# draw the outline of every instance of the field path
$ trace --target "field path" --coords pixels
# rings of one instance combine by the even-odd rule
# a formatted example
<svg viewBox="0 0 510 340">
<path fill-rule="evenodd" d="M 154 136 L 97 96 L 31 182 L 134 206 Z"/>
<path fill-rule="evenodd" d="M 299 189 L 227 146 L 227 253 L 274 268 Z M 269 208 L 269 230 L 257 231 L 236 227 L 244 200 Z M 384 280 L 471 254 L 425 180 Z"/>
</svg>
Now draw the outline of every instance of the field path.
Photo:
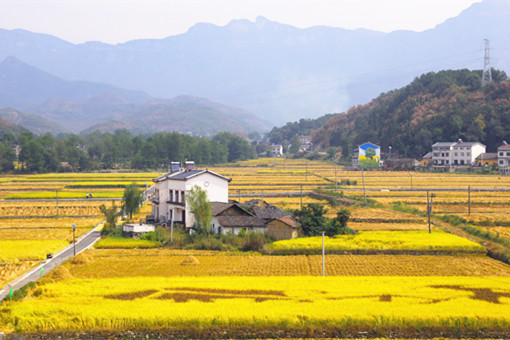
<svg viewBox="0 0 510 340">
<path fill-rule="evenodd" d="M 0 289 L 0 301 L 9 296 L 11 287 L 14 292 L 30 282 L 35 282 L 41 277 L 45 275 L 55 268 L 74 256 L 74 248 L 72 243 L 69 246 L 65 248 L 57 254 L 55 254 L 53 258 L 43 261 L 39 266 L 24 274 Z M 78 238 L 76 244 L 76 255 L 94 245 L 99 239 L 101 235 L 99 228 L 101 226 L 102 222 L 95 227 L 95 228 Z"/>
</svg>

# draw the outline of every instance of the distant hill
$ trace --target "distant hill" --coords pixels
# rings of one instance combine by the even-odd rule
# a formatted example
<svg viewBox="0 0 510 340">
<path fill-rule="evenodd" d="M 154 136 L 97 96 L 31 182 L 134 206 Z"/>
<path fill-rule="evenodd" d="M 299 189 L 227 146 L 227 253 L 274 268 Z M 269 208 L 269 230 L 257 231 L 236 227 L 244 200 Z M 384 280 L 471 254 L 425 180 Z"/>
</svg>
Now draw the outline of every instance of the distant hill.
<svg viewBox="0 0 510 340">
<path fill-rule="evenodd" d="M 3 133 L 8 132 L 10 132 L 17 136 L 18 135 L 24 132 L 28 132 L 29 130 L 17 124 L 15 124 L 9 121 L 2 118 L 0 118 L 0 137 Z"/>
<path fill-rule="evenodd" d="M 334 146 L 351 151 L 353 146 L 369 141 L 382 147 L 383 151 L 388 152 L 388 146 L 392 146 L 392 154 L 418 158 L 430 151 L 433 143 L 441 141 L 455 141 L 460 138 L 465 141 L 480 142 L 487 146 L 487 152 L 496 152 L 497 147 L 505 140 L 510 140 L 510 81 L 503 81 L 507 74 L 492 69 L 494 83 L 481 88 L 481 71 L 458 70 L 424 74 L 403 88 L 383 94 L 365 105 L 359 105 L 352 108 L 346 113 L 336 115 L 327 121 L 324 126 L 313 133 L 313 142 L 318 146 L 324 148 Z"/>
<path fill-rule="evenodd" d="M 85 81 L 67 81 L 40 70 L 21 61 L 14 57 L 8 57 L 0 63 L 0 107 L 14 107 L 24 109 L 30 109 L 42 104 L 51 98 L 56 97 L 66 101 L 79 100 L 85 100 L 89 98 L 106 92 L 113 93 L 123 98 L 125 102 L 140 103 L 149 99 L 149 96 L 140 91 L 129 91 L 110 85 Z"/>
<path fill-rule="evenodd" d="M 161 39 L 141 39 L 115 45 L 93 42 L 75 45 L 51 36 L 20 30 L 0 30 L 0 60 L 11 56 L 66 80 L 84 80 L 115 85 L 127 89 L 144 91 L 153 97 L 172 98 L 183 94 L 206 98 L 255 113 L 263 119 L 279 125 L 302 118 L 313 118 L 328 113 L 342 112 L 354 105 L 367 102 L 382 93 L 404 86 L 421 74 L 448 69 L 481 69 L 483 65 L 483 39 L 490 39 L 492 63 L 495 68 L 510 72 L 510 1 L 484 1 L 475 3 L 456 17 L 423 32 L 401 31 L 385 33 L 361 29 L 351 30 L 321 26 L 302 29 L 270 21 L 260 16 L 255 22 L 244 20 L 235 20 L 222 27 L 204 23 L 193 26 L 184 34 Z"/>
<path fill-rule="evenodd" d="M 239 109 L 230 107 L 201 98 L 183 96 L 170 100 L 154 99 L 143 105 L 131 105 L 113 110 L 102 118 L 111 117 L 111 119 L 91 127 L 83 132 L 88 133 L 93 131 L 112 132 L 118 129 L 126 129 L 135 134 L 144 134 L 163 131 L 175 131 L 183 133 L 190 133 L 195 135 L 210 136 L 222 131 L 227 131 L 243 135 L 256 131 L 260 132 L 268 130 L 269 126 L 254 115 Z"/>
<path fill-rule="evenodd" d="M 163 131 L 189 132 L 200 135 L 210 135 L 220 131 L 243 133 L 269 130 L 270 125 L 249 112 L 204 99 L 187 96 L 183 96 L 172 99 L 152 99 L 140 92 L 128 91 L 108 85 L 88 82 L 71 82 L 60 79 L 11 57 L 0 63 L 0 107 L 13 107 L 19 109 L 4 109 L 0 114 L 6 119 L 26 127 L 36 133 L 51 132 L 55 134 L 62 132 L 71 132 L 78 133 L 84 130 L 91 131 L 96 130 L 112 132 L 119 128 L 125 128 L 135 133 L 149 133 Z"/>
<path fill-rule="evenodd" d="M 30 131 L 36 134 L 41 134 L 49 132 L 55 135 L 62 133 L 70 132 L 58 123 L 40 116 L 24 112 L 16 109 L 5 108 L 0 110 L 0 116 L 3 120 L 7 121 L 11 124 L 23 127 L 24 131 Z"/>
</svg>

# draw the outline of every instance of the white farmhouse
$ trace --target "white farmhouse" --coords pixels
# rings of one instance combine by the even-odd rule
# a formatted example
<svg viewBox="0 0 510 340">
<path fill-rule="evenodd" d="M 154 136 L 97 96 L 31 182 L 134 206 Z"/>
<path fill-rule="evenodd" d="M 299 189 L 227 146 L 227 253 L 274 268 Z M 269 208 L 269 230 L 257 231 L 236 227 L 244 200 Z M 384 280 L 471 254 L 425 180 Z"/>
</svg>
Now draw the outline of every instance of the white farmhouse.
<svg viewBox="0 0 510 340">
<path fill-rule="evenodd" d="M 432 160 L 434 166 L 451 166 L 452 160 L 453 146 L 457 143 L 453 142 L 437 142 L 432 145 Z"/>
<path fill-rule="evenodd" d="M 154 197 L 150 200 L 153 204 L 152 209 L 152 214 L 160 223 L 175 224 L 180 224 L 187 228 L 192 228 L 195 220 L 185 202 L 186 194 L 196 185 L 206 191 L 209 201 L 228 203 L 228 183 L 232 180 L 208 170 L 198 170 L 194 169 L 194 164 L 187 162 L 186 169 L 172 172 L 154 179 L 155 185 Z"/>
<path fill-rule="evenodd" d="M 453 145 L 453 149 L 452 164 L 455 165 L 472 165 L 476 164 L 475 160 L 478 156 L 486 151 L 486 146 L 478 142 L 464 142 L 460 138 L 457 143 Z"/>
<path fill-rule="evenodd" d="M 432 145 L 432 155 L 433 165 L 437 167 L 465 166 L 476 165 L 475 161 L 477 157 L 486 151 L 486 146 L 478 142 L 463 142 L 461 138 L 456 142 L 438 142 Z"/>
<path fill-rule="evenodd" d="M 499 169 L 500 173 L 506 175 L 510 174 L 510 146 L 505 140 L 502 145 L 498 147 L 497 157 L 498 161 Z"/>
</svg>

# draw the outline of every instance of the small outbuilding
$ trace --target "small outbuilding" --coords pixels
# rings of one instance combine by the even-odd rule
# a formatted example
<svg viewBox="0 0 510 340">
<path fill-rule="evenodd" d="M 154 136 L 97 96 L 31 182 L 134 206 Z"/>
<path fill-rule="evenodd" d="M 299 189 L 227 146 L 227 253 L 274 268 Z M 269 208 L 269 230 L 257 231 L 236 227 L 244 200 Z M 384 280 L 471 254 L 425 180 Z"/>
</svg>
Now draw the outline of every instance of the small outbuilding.
<svg viewBox="0 0 510 340">
<path fill-rule="evenodd" d="M 155 231 L 155 227 L 154 225 L 142 224 L 127 224 L 123 226 L 123 237 L 138 238 L 142 235 L 148 233 L 152 231 L 153 232 Z"/>
<path fill-rule="evenodd" d="M 301 230 L 299 223 L 291 216 L 285 216 L 276 218 L 267 223 L 267 234 L 277 240 L 290 239 L 297 238 Z"/>
</svg>

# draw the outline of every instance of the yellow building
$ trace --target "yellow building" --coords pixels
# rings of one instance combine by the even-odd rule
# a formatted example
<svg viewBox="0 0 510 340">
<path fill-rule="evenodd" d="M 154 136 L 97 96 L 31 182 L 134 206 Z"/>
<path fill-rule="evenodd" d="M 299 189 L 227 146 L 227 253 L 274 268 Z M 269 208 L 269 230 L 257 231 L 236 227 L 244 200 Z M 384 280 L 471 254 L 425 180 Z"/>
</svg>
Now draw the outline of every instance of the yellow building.
<svg viewBox="0 0 510 340">
<path fill-rule="evenodd" d="M 481 153 L 476 159 L 475 158 L 476 166 L 489 166 L 496 165 L 498 164 L 498 160 L 497 153 Z"/>
</svg>

